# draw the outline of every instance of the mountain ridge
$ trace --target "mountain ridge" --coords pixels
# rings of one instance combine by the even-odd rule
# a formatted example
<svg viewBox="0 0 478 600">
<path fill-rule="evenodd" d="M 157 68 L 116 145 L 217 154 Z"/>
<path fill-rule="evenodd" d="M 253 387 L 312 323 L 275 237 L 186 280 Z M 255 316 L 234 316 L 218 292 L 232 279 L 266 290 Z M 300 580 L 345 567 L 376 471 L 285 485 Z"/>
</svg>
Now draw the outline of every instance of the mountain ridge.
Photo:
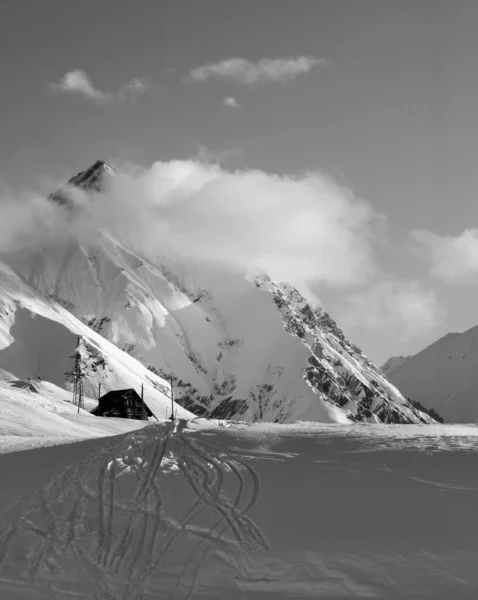
<svg viewBox="0 0 478 600">
<path fill-rule="evenodd" d="M 405 395 L 427 407 L 435 409 L 448 422 L 460 422 L 469 423 L 478 421 L 478 330 L 478 324 L 461 333 L 448 333 L 394 368 L 386 368 L 387 364 L 393 364 L 393 359 L 389 359 L 383 366 L 388 377 Z"/>
<path fill-rule="evenodd" d="M 41 294 L 73 315 L 86 327 L 107 340 L 148 369 L 168 388 L 167 381 L 172 375 L 177 401 L 191 412 L 221 418 L 290 422 L 296 419 L 329 422 L 425 423 L 434 421 L 413 407 L 356 345 L 347 340 L 334 320 L 323 309 L 314 309 L 291 284 L 274 282 L 266 275 L 249 278 L 219 267 L 215 271 L 172 258 L 159 257 L 155 263 L 129 248 L 119 240 L 100 231 L 89 245 L 68 242 L 62 247 L 46 248 L 26 262 L 18 262 L 12 267 L 33 293 Z M 68 206 L 68 191 L 77 187 L 88 193 L 100 193 L 115 173 L 114 168 L 103 161 L 97 161 L 88 169 L 71 178 L 65 187 L 50 196 L 50 200 Z M 101 377 L 90 370 L 87 375 L 88 385 L 96 386 Z"/>
</svg>

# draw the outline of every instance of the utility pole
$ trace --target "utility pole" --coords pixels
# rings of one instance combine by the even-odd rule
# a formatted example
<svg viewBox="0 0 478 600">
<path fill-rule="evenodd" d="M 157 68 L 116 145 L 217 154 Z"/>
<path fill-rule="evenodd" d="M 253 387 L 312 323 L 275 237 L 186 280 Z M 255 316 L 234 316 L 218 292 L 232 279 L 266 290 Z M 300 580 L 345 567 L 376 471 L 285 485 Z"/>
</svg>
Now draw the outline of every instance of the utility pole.
<svg viewBox="0 0 478 600">
<path fill-rule="evenodd" d="M 142 420 L 148 420 L 148 417 L 146 407 L 144 401 L 144 385 L 142 382 L 141 387 L 141 399 L 142 403 L 141 407 L 142 411 Z"/>
<path fill-rule="evenodd" d="M 171 375 L 170 378 L 171 398 L 171 413 L 170 420 L 173 421 L 175 420 L 174 411 L 174 400 L 173 375 Z"/>
<path fill-rule="evenodd" d="M 80 408 L 84 408 L 83 390 L 82 379 L 83 375 L 81 371 L 81 356 L 79 348 L 80 346 L 80 336 L 77 339 L 77 345 L 75 354 L 71 357 L 75 359 L 75 364 L 73 372 L 73 402 L 78 408 L 78 413 L 79 415 Z"/>
<path fill-rule="evenodd" d="M 80 411 L 80 407 L 82 409 L 84 409 L 84 404 L 83 391 L 82 380 L 80 375 L 79 395 L 78 406 L 78 415 Z"/>
<path fill-rule="evenodd" d="M 101 393 L 101 389 L 102 385 L 101 382 L 98 382 L 98 391 L 97 395 L 98 403 L 98 408 L 97 406 L 98 413 L 96 413 L 100 416 L 102 416 L 101 413 L 100 403 Z"/>
</svg>

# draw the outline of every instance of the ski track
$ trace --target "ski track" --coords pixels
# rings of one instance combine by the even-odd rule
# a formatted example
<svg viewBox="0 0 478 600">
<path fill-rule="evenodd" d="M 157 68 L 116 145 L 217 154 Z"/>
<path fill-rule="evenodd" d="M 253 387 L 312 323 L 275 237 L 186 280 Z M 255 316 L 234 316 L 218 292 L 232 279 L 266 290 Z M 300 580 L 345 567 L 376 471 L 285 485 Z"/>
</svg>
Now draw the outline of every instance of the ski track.
<svg viewBox="0 0 478 600">
<path fill-rule="evenodd" d="M 12 590 L 17 593 L 13 598 L 24 598 L 21 591 L 27 589 L 32 596 L 52 600 L 75 598 L 98 600 L 141 600 L 159 592 L 171 600 L 191 600 L 202 567 L 215 550 L 234 555 L 270 547 L 263 533 L 247 514 L 257 501 L 260 491 L 260 480 L 256 470 L 235 455 L 228 455 L 196 435 L 182 432 L 182 427 L 168 425 L 149 427 L 109 441 L 101 451 L 97 451 L 53 476 L 44 486 L 0 515 L 0 597 Z M 178 519 L 174 512 L 174 497 L 168 498 L 168 482 L 180 481 L 191 494 L 191 502 Z M 171 551 L 179 552 L 176 542 L 183 543 L 186 565 L 178 574 L 168 568 L 167 560 Z M 179 470 L 171 472 L 162 468 L 165 455 L 174 457 Z M 206 518 L 205 525 L 197 520 Z"/>
<path fill-rule="evenodd" d="M 254 543 L 259 541 L 258 545 L 268 549 L 267 542 L 260 531 L 250 520 L 245 518 L 245 513 L 256 503 L 259 489 L 259 480 L 255 471 L 236 458 L 226 460 L 220 450 L 209 444 L 203 443 L 214 452 L 213 457 L 221 457 L 222 462 L 236 475 L 239 483 L 239 488 L 234 502 L 228 506 L 229 512 L 221 509 L 222 518 L 218 520 L 211 529 L 211 535 L 199 542 L 185 566 L 177 583 L 170 600 L 174 600 L 180 597 L 180 587 L 185 588 L 185 599 L 189 600 L 194 589 L 194 585 L 201 569 L 214 543 L 214 531 L 222 525 L 218 534 L 219 538 L 229 525 L 238 539 L 239 544 L 243 544 L 244 540 Z M 233 460 L 237 461 L 252 477 L 253 487 L 252 496 L 244 509 L 240 511 L 239 505 L 246 483 L 244 478 L 240 471 L 234 464 Z M 214 467 L 218 466 L 215 461 L 211 458 L 191 440 L 184 438 L 183 442 Z M 243 523 L 238 519 L 239 524 L 247 525 L 242 534 L 236 530 L 231 515 L 242 517 Z M 203 545 L 202 553 L 199 561 L 194 560 Z M 185 584 L 187 572 L 192 572 L 189 581 Z M 217 491 L 218 496 L 221 492 L 222 482 Z M 222 475 L 222 470 L 219 466 L 219 471 Z M 226 506 L 230 503 L 226 502 Z"/>
<path fill-rule="evenodd" d="M 408 478 L 418 483 L 419 483 L 435 487 L 440 489 L 454 491 L 452 490 L 459 491 L 469 491 L 478 492 L 478 487 L 461 486 L 450 484 L 433 481 L 416 477 L 411 476 Z"/>
</svg>

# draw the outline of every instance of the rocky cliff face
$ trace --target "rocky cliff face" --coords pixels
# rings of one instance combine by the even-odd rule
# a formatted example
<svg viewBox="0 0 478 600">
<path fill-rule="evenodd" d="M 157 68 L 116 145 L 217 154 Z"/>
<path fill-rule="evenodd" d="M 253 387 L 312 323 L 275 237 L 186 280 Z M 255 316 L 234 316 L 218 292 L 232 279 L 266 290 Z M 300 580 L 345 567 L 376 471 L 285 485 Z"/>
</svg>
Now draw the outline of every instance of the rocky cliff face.
<svg viewBox="0 0 478 600">
<path fill-rule="evenodd" d="M 308 359 L 309 365 L 305 370 L 305 377 L 311 388 L 331 402 L 342 408 L 351 420 L 358 421 L 397 423 L 430 422 L 429 418 L 417 411 L 381 373 L 356 345 L 349 341 L 329 314 L 321 309 L 313 309 L 295 288 L 287 284 L 277 285 L 265 276 L 255 281 L 256 285 L 272 294 L 276 306 L 281 314 L 286 331 L 300 339 L 302 343 L 310 352 Z"/>
<path fill-rule="evenodd" d="M 95 241 L 87 246 L 71 244 L 44 250 L 26 263 L 15 264 L 16 271 L 35 294 L 41 294 L 73 315 L 86 327 L 103 337 L 148 369 L 160 394 L 165 392 L 172 377 L 178 403 L 195 414 L 224 418 L 286 422 L 301 420 L 328 422 L 360 421 L 394 423 L 430 422 L 431 418 L 416 410 L 353 343 L 347 340 L 333 319 L 323 310 L 313 308 L 293 286 L 274 282 L 266 275 L 252 279 L 220 269 L 202 269 L 175 259 L 151 261 L 133 251 L 111 235 L 99 232 Z M 77 186 L 87 191 L 100 193 L 115 169 L 100 160 L 88 169 L 70 180 L 66 188 L 52 195 L 51 200 L 68 206 L 68 191 Z M 85 373 L 92 387 L 102 380 L 104 392 L 110 384 L 101 377 L 110 358 L 97 345 Z M 101 193 L 94 200 L 101 202 Z"/>
</svg>

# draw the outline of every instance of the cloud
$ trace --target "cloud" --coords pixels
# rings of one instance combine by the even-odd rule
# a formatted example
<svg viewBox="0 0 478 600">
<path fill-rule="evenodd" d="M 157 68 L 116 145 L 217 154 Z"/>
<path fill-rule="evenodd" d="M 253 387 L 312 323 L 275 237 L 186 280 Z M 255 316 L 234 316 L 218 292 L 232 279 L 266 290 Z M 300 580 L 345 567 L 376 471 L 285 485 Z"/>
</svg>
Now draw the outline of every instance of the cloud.
<svg viewBox="0 0 478 600">
<path fill-rule="evenodd" d="M 118 94 L 125 93 L 132 93 L 143 94 L 148 90 L 148 86 L 144 80 L 139 79 L 135 78 L 120 88 Z"/>
<path fill-rule="evenodd" d="M 478 229 L 465 229 L 461 234 L 456 236 L 448 235 L 441 235 L 423 230 L 413 232 L 412 236 L 418 246 L 419 252 L 430 262 L 432 275 L 450 282 L 459 283 L 467 283 L 476 282 L 478 278 Z"/>
<path fill-rule="evenodd" d="M 200 163 L 217 163 L 224 165 L 239 157 L 243 154 L 243 149 L 237 146 L 232 146 L 232 147 L 217 151 L 213 151 L 202 145 L 199 146 L 197 152 L 190 158 L 194 161 L 198 161 Z"/>
<path fill-rule="evenodd" d="M 254 63 L 242 58 L 232 58 L 213 63 L 208 63 L 192 69 L 186 81 L 203 82 L 215 78 L 242 84 L 253 85 L 258 83 L 271 82 L 285 83 L 294 79 L 300 74 L 309 72 L 315 66 L 324 66 L 328 65 L 327 61 L 309 56 L 301 56 L 271 59 L 266 58 Z"/>
<path fill-rule="evenodd" d="M 390 279 L 383 281 L 379 281 L 364 290 L 358 291 L 346 297 L 338 311 L 338 318 L 341 325 L 353 331 L 362 330 L 374 330 L 384 335 L 391 335 L 400 339 L 410 339 L 417 338 L 435 328 L 443 316 L 435 295 L 433 291 L 426 289 L 417 281 L 397 279 Z"/>
<path fill-rule="evenodd" d="M 74 93 L 82 95 L 89 100 L 100 105 L 108 105 L 116 102 L 133 101 L 137 96 L 145 93 L 152 87 L 144 80 L 135 78 L 122 86 L 114 93 L 96 88 L 84 70 L 76 69 L 65 74 L 59 82 L 49 85 L 53 91 L 67 93 Z"/>
<path fill-rule="evenodd" d="M 53 88 L 59 91 L 81 94 L 94 101 L 100 103 L 108 103 L 111 99 L 110 94 L 104 92 L 95 88 L 85 72 L 81 70 L 73 70 L 64 75 L 59 84 L 52 84 Z"/>
<path fill-rule="evenodd" d="M 65 213 L 39 193 L 33 192 L 16 193 L 12 190 L 5 189 L 0 189 L 0 211 L 2 215 L 0 222 L 0 253 L 19 253 L 40 250 L 45 244 L 50 245 L 57 241 L 62 244 L 66 236 L 70 235 L 70 227 L 67 221 Z"/>
<path fill-rule="evenodd" d="M 225 97 L 223 101 L 224 106 L 234 108 L 241 108 L 241 106 L 238 102 L 234 97 Z"/>
<path fill-rule="evenodd" d="M 34 195 L 21 198 L 1 198 L 0 251 L 36 250 L 44 244 L 70 242 L 73 237 L 93 241 L 97 230 L 109 231 L 124 244 L 151 260 L 161 257 L 175 257 L 179 260 L 211 267 L 215 266 L 251 274 L 266 271 L 275 279 L 289 281 L 303 289 L 314 282 L 322 282 L 332 286 L 357 285 L 369 280 L 376 271 L 373 247 L 380 218 L 370 206 L 317 172 L 299 176 L 275 175 L 256 170 L 230 171 L 216 165 L 191 160 L 183 161 L 157 162 L 147 169 L 137 168 L 129 172 L 120 172 L 113 178 L 107 190 L 93 202 L 86 201 L 78 191 L 74 200 L 79 210 L 65 219 L 65 211 Z"/>
</svg>

